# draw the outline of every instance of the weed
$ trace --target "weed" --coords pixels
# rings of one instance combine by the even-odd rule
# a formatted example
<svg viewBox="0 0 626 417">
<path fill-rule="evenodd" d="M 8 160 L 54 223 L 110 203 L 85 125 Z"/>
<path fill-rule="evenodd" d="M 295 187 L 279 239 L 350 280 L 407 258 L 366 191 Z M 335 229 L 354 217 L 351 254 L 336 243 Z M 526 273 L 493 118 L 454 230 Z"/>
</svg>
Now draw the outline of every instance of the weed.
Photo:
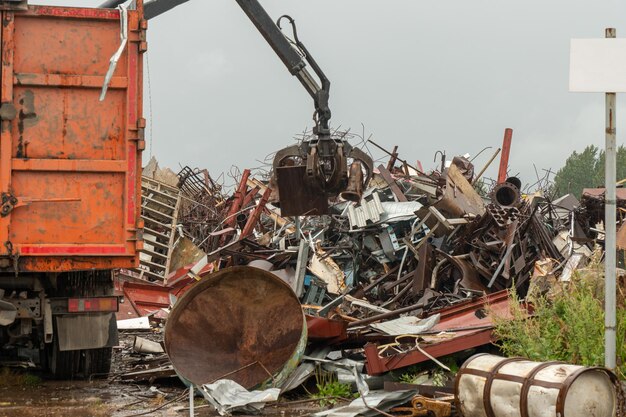
<svg viewBox="0 0 626 417">
<path fill-rule="evenodd" d="M 350 384 L 339 383 L 334 373 L 325 371 L 319 365 L 316 369 L 315 375 L 317 392 L 313 394 L 310 394 L 311 398 L 318 398 L 320 406 L 333 405 L 337 403 L 339 399 L 349 399 L 358 397 L 358 393 L 353 395 Z"/>
<path fill-rule="evenodd" d="M 440 360 L 451 370 L 449 372 L 439 367 L 433 368 L 433 364 L 429 362 L 421 365 L 415 365 L 405 368 L 403 373 L 398 377 L 398 381 L 403 383 L 420 385 L 421 384 L 429 384 L 429 380 L 431 385 L 442 387 L 440 386 L 445 386 L 448 381 L 454 378 L 459 369 L 459 367 L 454 356 L 449 356 Z"/>
<path fill-rule="evenodd" d="M 428 371 L 418 372 L 420 373 L 414 373 L 409 371 L 404 373 L 399 377 L 399 381 L 404 383 L 411 384 L 422 384 L 429 379 Z"/>
<path fill-rule="evenodd" d="M 27 388 L 35 388 L 41 384 L 41 378 L 37 376 L 17 370 L 13 370 L 9 368 L 2 368 L 0 371 L 0 386 L 8 387 L 11 386 L 15 387 L 16 386 Z"/>
<path fill-rule="evenodd" d="M 516 302 L 511 303 L 512 319 L 495 318 L 495 333 L 499 340 L 498 345 L 506 356 L 521 356 L 537 361 L 558 360 L 588 366 L 602 365 L 604 361 L 604 349 L 603 270 L 599 262 L 595 260 L 589 267 L 574 274 L 569 283 L 559 283 L 562 287 L 548 295 L 531 295 L 528 299 L 534 309 L 531 318 L 526 309 L 520 305 L 517 295 L 513 292 L 511 296 Z M 626 311 L 623 300 L 619 300 L 617 314 L 617 340 L 626 340 Z M 618 365 L 617 374 L 623 380 L 626 376 L 626 345 L 619 343 L 617 347 Z"/>
</svg>

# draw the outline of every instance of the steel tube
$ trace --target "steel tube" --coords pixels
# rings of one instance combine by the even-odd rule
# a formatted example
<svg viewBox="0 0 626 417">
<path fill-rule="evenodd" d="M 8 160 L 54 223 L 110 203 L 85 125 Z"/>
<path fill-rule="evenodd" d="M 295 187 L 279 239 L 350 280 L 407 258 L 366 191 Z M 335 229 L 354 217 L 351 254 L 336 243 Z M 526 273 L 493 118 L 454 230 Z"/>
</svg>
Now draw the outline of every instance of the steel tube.
<svg viewBox="0 0 626 417">
<path fill-rule="evenodd" d="M 512 139 L 512 132 L 513 132 L 511 128 L 506 128 L 504 134 L 502 150 L 498 175 L 498 183 L 502 183 L 505 182 L 507 175 L 507 171 L 509 159 L 511 145 Z"/>
<path fill-rule="evenodd" d="M 495 159 L 502 149 L 498 148 L 494 153 L 493 155 L 481 170 L 472 182 L 472 185 L 475 185 L 484 173 Z"/>
<path fill-rule="evenodd" d="M 616 94 L 612 92 L 605 93 L 606 111 L 605 152 L 605 367 L 614 371 L 616 367 L 616 129 L 615 125 L 616 111 Z M 606 28 L 605 33 L 605 38 L 616 38 L 615 28 Z"/>
</svg>

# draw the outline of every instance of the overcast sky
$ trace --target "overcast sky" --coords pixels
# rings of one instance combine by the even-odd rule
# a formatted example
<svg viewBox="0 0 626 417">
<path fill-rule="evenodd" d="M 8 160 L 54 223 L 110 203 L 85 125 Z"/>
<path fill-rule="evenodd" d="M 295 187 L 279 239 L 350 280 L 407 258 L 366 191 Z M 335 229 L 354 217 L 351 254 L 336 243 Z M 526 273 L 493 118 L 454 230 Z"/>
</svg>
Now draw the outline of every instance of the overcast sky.
<svg viewBox="0 0 626 417">
<path fill-rule="evenodd" d="M 451 155 L 468 153 L 474 155 L 486 146 L 492 146 L 475 160 L 478 170 L 500 145 L 505 127 L 514 129 L 509 172 L 519 174 L 524 183 L 536 182 L 533 164 L 539 169 L 559 169 L 573 150 L 581 150 L 590 143 L 604 148 L 604 94 L 568 92 L 569 38 L 603 38 L 605 27 L 617 27 L 617 36 L 626 36 L 626 3 L 615 0 L 548 0 L 500 1 L 474 0 L 427 1 L 405 0 L 260 0 L 273 19 L 287 13 L 297 21 L 299 36 L 332 82 L 330 104 L 333 115 L 331 125 L 361 131 L 389 149 L 398 144 L 400 156 L 412 162 L 418 160 L 428 169 L 438 165 L 432 161 L 437 149 Z M 312 101 L 295 78 L 291 76 L 234 0 L 192 0 L 149 22 L 149 77 L 146 71 L 145 116 L 151 120 L 145 162 L 152 153 L 164 165 L 177 170 L 180 165 L 208 168 L 214 178 L 234 165 L 241 168 L 256 167 L 267 154 L 293 143 L 293 135 L 311 126 Z M 617 143 L 622 145 L 626 128 L 626 99 L 618 94 Z M 30 3 L 92 6 L 102 1 L 34 0 Z M 486 175 L 496 177 L 497 161 Z"/>
</svg>

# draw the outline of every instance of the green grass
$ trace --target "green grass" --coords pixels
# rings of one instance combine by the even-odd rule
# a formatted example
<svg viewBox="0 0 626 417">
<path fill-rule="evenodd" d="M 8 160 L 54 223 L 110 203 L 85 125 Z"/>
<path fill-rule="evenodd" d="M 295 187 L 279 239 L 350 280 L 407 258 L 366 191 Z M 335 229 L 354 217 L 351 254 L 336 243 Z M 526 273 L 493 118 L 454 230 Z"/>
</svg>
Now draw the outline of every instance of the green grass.
<svg viewBox="0 0 626 417">
<path fill-rule="evenodd" d="M 319 406 L 333 405 L 342 399 L 350 399 L 358 397 L 358 393 L 353 393 L 350 384 L 339 383 L 334 373 L 325 371 L 319 366 L 317 366 L 315 374 L 317 392 L 310 394 L 310 398 L 319 399 Z"/>
<path fill-rule="evenodd" d="M 533 314 L 530 318 L 526 310 L 517 302 L 510 303 L 513 319 L 496 318 L 495 334 L 499 340 L 498 345 L 506 356 L 520 356 L 536 361 L 558 360 L 588 366 L 602 366 L 604 362 L 604 276 L 602 266 L 597 262 L 593 262 L 590 267 L 576 272 L 569 283 L 558 283 L 548 295 L 532 295 L 527 298 L 533 308 Z M 626 340 L 626 311 L 623 295 L 618 291 L 617 332 L 617 373 L 621 380 L 626 378 L 626 346 L 622 341 Z M 519 302 L 516 294 L 512 293 L 512 298 Z"/>
<path fill-rule="evenodd" d="M 4 387 L 15 386 L 27 388 L 34 388 L 40 385 L 42 381 L 40 377 L 18 370 L 13 370 L 9 368 L 2 368 L 0 371 L 0 387 Z"/>
<path fill-rule="evenodd" d="M 445 386 L 448 381 L 454 378 L 459 368 L 455 356 L 449 356 L 445 358 L 440 358 L 443 364 L 447 366 L 450 370 L 449 372 L 429 362 L 408 367 L 403 369 L 403 373 L 398 377 L 396 376 L 399 382 L 410 384 L 423 384 L 429 380 L 431 380 L 433 386 Z"/>
</svg>

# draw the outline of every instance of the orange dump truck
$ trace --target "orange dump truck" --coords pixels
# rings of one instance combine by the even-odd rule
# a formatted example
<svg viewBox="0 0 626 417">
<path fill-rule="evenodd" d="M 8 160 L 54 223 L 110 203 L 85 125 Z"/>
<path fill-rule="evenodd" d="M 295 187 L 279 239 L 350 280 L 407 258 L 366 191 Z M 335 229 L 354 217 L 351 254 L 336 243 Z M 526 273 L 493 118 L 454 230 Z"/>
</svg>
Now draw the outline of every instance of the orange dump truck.
<svg viewBox="0 0 626 417">
<path fill-rule="evenodd" d="M 118 343 L 115 315 L 119 300 L 113 296 L 111 269 L 136 267 L 141 246 L 140 193 L 141 152 L 144 147 L 142 108 L 142 53 L 146 50 L 145 25 L 141 10 L 128 10 L 127 14 L 115 9 L 73 8 L 26 5 L 26 1 L 1 1 L 0 151 L 0 362 L 28 362 L 43 366 L 60 378 L 108 372 L 111 358 L 111 347 Z M 100 99 L 111 57 L 122 49 L 104 99 Z M 124 36 L 128 43 L 120 49 Z"/>
</svg>

